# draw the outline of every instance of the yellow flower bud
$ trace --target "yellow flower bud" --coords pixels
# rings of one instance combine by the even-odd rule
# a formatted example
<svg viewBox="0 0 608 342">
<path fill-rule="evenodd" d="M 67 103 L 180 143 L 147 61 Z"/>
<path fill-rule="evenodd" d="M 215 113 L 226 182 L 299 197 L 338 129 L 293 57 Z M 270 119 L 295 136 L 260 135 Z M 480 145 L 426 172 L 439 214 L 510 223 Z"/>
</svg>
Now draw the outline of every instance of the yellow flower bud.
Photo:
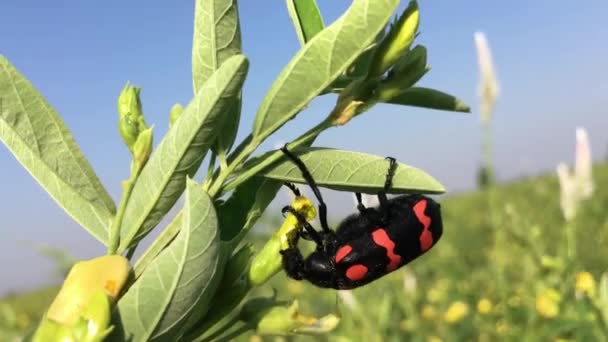
<svg viewBox="0 0 608 342">
<path fill-rule="evenodd" d="M 144 129 L 139 135 L 133 147 L 133 157 L 136 162 L 141 166 L 145 165 L 152 151 L 153 139 L 153 125 L 152 127 Z"/>
<path fill-rule="evenodd" d="M 170 115 L 169 119 L 170 127 L 172 127 L 176 120 L 180 117 L 183 112 L 183 108 L 180 103 L 176 103 L 171 109 L 170 111 Z"/>
<path fill-rule="evenodd" d="M 116 300 L 127 280 L 131 270 L 127 259 L 122 256 L 116 255 L 107 255 L 89 260 L 77 262 L 70 271 L 62 287 L 49 308 L 47 315 L 48 318 L 62 324 L 72 325 L 83 315 L 83 311 L 90 300 L 97 290 L 102 289 L 112 300 Z"/>
<path fill-rule="evenodd" d="M 396 23 L 392 25 L 388 34 L 381 42 L 376 52 L 371 64 L 368 78 L 374 78 L 379 77 L 395 64 L 400 57 L 407 51 L 414 40 L 419 26 L 419 10 L 417 1 L 411 0 L 405 10 Z"/>
</svg>

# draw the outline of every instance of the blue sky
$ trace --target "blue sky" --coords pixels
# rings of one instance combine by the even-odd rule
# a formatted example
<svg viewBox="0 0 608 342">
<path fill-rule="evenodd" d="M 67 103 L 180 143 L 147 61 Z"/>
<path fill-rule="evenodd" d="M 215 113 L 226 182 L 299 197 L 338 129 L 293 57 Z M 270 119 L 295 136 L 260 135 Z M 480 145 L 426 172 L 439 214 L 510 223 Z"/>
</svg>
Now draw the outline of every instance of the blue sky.
<svg viewBox="0 0 608 342">
<path fill-rule="evenodd" d="M 501 96 L 495 112 L 495 158 L 500 179 L 508 179 L 552 170 L 559 161 L 572 161 L 576 126 L 588 128 L 594 157 L 605 158 L 607 151 L 608 64 L 607 27 L 608 3 L 604 0 L 587 0 L 576 7 L 574 2 L 565 0 L 461 1 L 421 1 L 421 33 L 417 41 L 427 46 L 432 70 L 420 83 L 457 95 L 477 109 L 477 64 L 472 34 L 477 30 L 485 31 L 492 49 L 501 87 Z M 192 96 L 190 69 L 193 13 L 193 1 L 106 1 L 102 2 L 7 0 L 0 3 L 0 50 L 46 97 L 63 118 L 103 182 L 116 199 L 120 193 L 120 181 L 126 177 L 129 166 L 129 154 L 120 141 L 116 128 L 116 98 L 127 80 L 142 87 L 142 98 L 148 123 L 156 123 L 156 138 L 166 132 L 168 111 L 176 101 L 186 105 Z M 419 167 L 432 174 L 452 191 L 464 191 L 473 187 L 480 154 L 478 113 L 467 115 L 388 105 L 381 105 L 342 128 L 329 130 L 316 144 L 395 157 L 404 163 Z M 89 237 L 57 206 L 19 165 L 5 147 L 0 149 L 0 177 L 3 195 L 0 199 L 0 259 L 5 260 L 0 275 L 0 294 L 12 289 L 26 288 L 49 281 L 53 264 L 20 243 L 24 241 L 44 242 L 64 248 L 82 259 L 103 253 L 103 248 Z M 245 1 L 240 2 L 244 54 L 250 59 L 249 75 L 245 85 L 241 137 L 249 130 L 257 107 L 271 83 L 300 47 L 282 1 Z M 306 112 L 287 125 L 260 150 L 271 148 L 278 142 L 290 140 L 323 118 L 336 98 L 326 97 L 314 101 Z M 319 0 L 326 24 L 336 19 L 351 2 Z M 337 201 L 334 212 L 344 215 L 351 201 Z M 330 202 L 345 195 L 329 194 Z"/>
</svg>

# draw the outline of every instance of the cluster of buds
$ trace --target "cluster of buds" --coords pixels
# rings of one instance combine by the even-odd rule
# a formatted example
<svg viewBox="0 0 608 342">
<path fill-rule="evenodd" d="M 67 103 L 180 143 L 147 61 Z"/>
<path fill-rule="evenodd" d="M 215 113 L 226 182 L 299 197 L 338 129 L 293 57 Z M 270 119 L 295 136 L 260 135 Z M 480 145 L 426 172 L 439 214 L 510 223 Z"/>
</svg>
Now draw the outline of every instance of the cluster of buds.
<svg viewBox="0 0 608 342">
<path fill-rule="evenodd" d="M 582 201 L 591 197 L 594 189 L 592 174 L 592 162 L 590 149 L 587 132 L 582 128 L 577 128 L 576 133 L 575 167 L 573 173 L 570 172 L 568 166 L 564 163 L 560 163 L 557 168 L 558 179 L 560 186 L 560 203 L 563 214 L 566 220 L 570 221 L 574 218 Z"/>
<path fill-rule="evenodd" d="M 142 166 L 146 163 L 151 152 L 153 141 L 152 127 L 148 127 L 145 122 L 140 99 L 141 87 L 135 87 L 127 83 L 120 94 L 118 101 L 118 105 L 119 121 L 118 126 L 121 137 L 131 152 L 135 162 Z"/>
<path fill-rule="evenodd" d="M 425 47 L 420 45 L 410 48 L 417 35 L 420 17 L 418 4 L 416 0 L 411 0 L 403 13 L 391 26 L 387 34 L 373 50 L 373 55 L 366 76 L 354 81 L 341 92 L 336 106 L 330 115 L 333 125 L 343 125 L 353 117 L 367 110 L 378 102 L 388 102 L 401 95 L 423 77 L 430 69 L 427 65 L 427 52 Z"/>
</svg>

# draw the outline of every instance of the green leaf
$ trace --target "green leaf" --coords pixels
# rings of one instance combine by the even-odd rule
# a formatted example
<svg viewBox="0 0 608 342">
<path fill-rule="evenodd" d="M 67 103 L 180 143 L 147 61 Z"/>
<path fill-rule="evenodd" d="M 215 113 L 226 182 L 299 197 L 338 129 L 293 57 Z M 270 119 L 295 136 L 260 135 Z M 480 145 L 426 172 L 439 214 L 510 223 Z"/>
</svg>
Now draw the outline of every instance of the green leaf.
<svg viewBox="0 0 608 342">
<path fill-rule="evenodd" d="M 470 112 L 470 107 L 459 99 L 453 96 L 434 89 L 419 87 L 413 87 L 404 91 L 399 95 L 392 99 L 387 103 L 402 105 L 420 107 L 439 110 L 471 113 Z"/>
<path fill-rule="evenodd" d="M 187 330 L 186 322 L 202 317 L 208 311 L 208 305 L 216 291 L 223 268 L 221 261 L 220 241 L 217 226 L 217 218 L 212 199 L 193 180 L 188 180 L 182 228 L 175 240 L 159 254 L 154 263 L 147 268 L 142 275 L 129 289 L 118 303 L 118 311 L 120 315 L 120 327 L 125 337 L 132 336 L 138 341 L 159 340 L 176 340 Z"/>
<path fill-rule="evenodd" d="M 346 151 L 328 148 L 312 147 L 314 148 L 302 148 L 292 152 L 300 157 L 319 186 L 340 191 L 358 192 L 374 194 L 382 190 L 385 182 L 385 176 L 389 167 L 389 163 L 385 158 L 365 153 Z M 399 162 L 393 180 L 393 186 L 388 193 L 422 193 L 437 194 L 445 192 L 444 186 L 422 170 L 403 164 Z M 284 157 L 280 163 L 275 164 L 259 173 L 262 177 L 283 181 L 305 184 L 307 183 L 302 176 L 300 171 L 292 161 Z"/>
<path fill-rule="evenodd" d="M 351 65 L 354 61 L 374 40 L 378 32 L 382 30 L 399 4 L 398 0 L 377 1 L 373 0 L 354 0 L 347 12 L 332 24 L 320 32 L 299 51 L 282 71 L 266 95 L 256 115 L 253 131 L 253 139 L 259 141 L 263 140 L 295 116 L 300 111 L 315 97 L 321 93 Z"/>
<path fill-rule="evenodd" d="M 220 225 L 222 241 L 233 241 L 238 234 L 242 238 L 261 216 L 266 208 L 275 197 L 282 184 L 283 183 L 267 179 L 252 177 L 249 180 L 237 187 L 229 199 L 218 207 Z M 240 238 L 233 242 L 238 245 Z"/>
<path fill-rule="evenodd" d="M 291 18 L 299 40 L 302 46 L 303 46 L 309 41 L 318 33 L 323 30 L 324 26 L 323 20 L 321 14 L 317 5 L 316 0 L 286 0 L 287 9 Z"/>
<path fill-rule="evenodd" d="M 192 56 L 193 86 L 195 94 L 221 64 L 234 55 L 241 54 L 241 35 L 238 14 L 237 0 L 197 0 L 195 6 L 195 15 Z M 223 114 L 226 118 L 223 125 L 219 130 L 222 134 L 218 135 L 217 142 L 213 148 L 216 152 L 229 150 L 234 142 L 240 121 L 241 103 L 240 91 L 231 101 L 229 108 Z"/>
<path fill-rule="evenodd" d="M 247 60 L 242 54 L 228 59 L 202 87 L 180 117 L 168 132 L 152 155 L 138 178 L 127 206 L 121 228 L 121 243 L 118 250 L 123 251 L 153 228 L 173 206 L 184 190 L 186 177 L 194 175 L 206 153 L 218 134 L 218 128 L 222 123 L 223 114 L 233 96 L 241 89 L 248 66 Z"/>
<path fill-rule="evenodd" d="M 116 210 L 113 200 L 102 185 L 91 166 L 83 155 L 63 121 L 50 105 L 28 80 L 13 67 L 5 57 L 0 55 L 0 139 L 18 160 L 60 206 L 76 221 L 105 245 L 108 240 L 108 226 Z"/>
</svg>

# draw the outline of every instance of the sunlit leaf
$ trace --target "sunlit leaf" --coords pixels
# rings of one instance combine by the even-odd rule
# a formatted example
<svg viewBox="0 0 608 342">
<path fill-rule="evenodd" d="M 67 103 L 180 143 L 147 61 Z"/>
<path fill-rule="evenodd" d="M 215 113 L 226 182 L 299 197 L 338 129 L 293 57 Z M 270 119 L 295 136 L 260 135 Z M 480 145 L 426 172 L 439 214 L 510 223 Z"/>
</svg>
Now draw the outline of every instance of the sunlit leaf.
<svg viewBox="0 0 608 342">
<path fill-rule="evenodd" d="M 256 115 L 253 131 L 253 139 L 262 140 L 290 120 L 309 103 L 312 99 L 321 93 L 350 66 L 353 62 L 374 40 L 379 32 L 383 29 L 398 5 L 398 0 L 377 1 L 373 0 L 354 0 L 348 11 L 332 24 L 316 35 L 297 53 L 279 75 L 266 95 Z"/>
<path fill-rule="evenodd" d="M 218 127 L 222 125 L 223 112 L 229 104 L 228 100 L 241 89 L 249 63 L 243 55 L 232 57 L 222 65 L 204 85 L 163 139 L 150 158 L 135 184 L 131 198 L 126 208 L 121 231 L 121 243 L 119 251 L 126 249 L 132 243 L 143 236 L 156 225 L 175 203 L 184 190 L 186 177 L 194 174 L 218 133 Z M 135 233 L 135 240 L 128 239 Z"/>
<path fill-rule="evenodd" d="M 319 32 L 325 28 L 321 14 L 317 5 L 316 0 L 286 0 L 287 9 L 294 25 L 295 30 L 301 45 L 305 45 L 309 41 Z"/>
<path fill-rule="evenodd" d="M 217 218 L 212 199 L 193 181 L 188 181 L 185 205 L 182 217 L 183 226 L 175 240 L 159 254 L 154 263 L 150 265 L 119 301 L 118 306 L 120 317 L 120 331 L 126 336 L 135 336 L 137 341 L 152 340 L 175 340 L 185 332 L 187 321 L 202 317 L 208 309 L 208 305 L 217 288 L 222 270 L 220 251 L 220 241 L 217 226 Z"/>
<path fill-rule="evenodd" d="M 237 0 L 197 0 L 195 6 L 194 34 L 192 56 L 193 84 L 195 94 L 221 64 L 234 55 L 241 53 L 241 35 L 238 14 Z M 230 149 L 236 136 L 240 120 L 241 99 L 240 94 L 231 99 L 231 104 L 223 114 L 226 118 L 220 130 L 222 134 L 218 135 L 214 150 L 226 151 Z"/>
<path fill-rule="evenodd" d="M 11 65 L 6 58 L 0 55 L 0 139 L 18 160 L 60 206 L 75 220 L 98 240 L 105 244 L 109 238 L 107 230 L 115 210 L 114 202 L 100 182 L 91 166 L 82 154 L 64 122 L 32 84 Z"/>
<path fill-rule="evenodd" d="M 368 193 L 377 193 L 383 189 L 385 181 L 385 176 L 389 168 L 389 163 L 385 158 L 365 153 L 346 151 L 328 148 L 313 147 L 299 149 L 293 152 L 299 156 L 309 170 L 318 185 L 335 190 Z M 393 178 L 393 186 L 388 193 L 441 193 L 445 192 L 444 186 L 422 170 L 403 164 L 399 162 Z M 306 184 L 301 172 L 292 161 L 284 157 L 281 161 L 262 171 L 259 175 L 271 179 Z"/>
</svg>

